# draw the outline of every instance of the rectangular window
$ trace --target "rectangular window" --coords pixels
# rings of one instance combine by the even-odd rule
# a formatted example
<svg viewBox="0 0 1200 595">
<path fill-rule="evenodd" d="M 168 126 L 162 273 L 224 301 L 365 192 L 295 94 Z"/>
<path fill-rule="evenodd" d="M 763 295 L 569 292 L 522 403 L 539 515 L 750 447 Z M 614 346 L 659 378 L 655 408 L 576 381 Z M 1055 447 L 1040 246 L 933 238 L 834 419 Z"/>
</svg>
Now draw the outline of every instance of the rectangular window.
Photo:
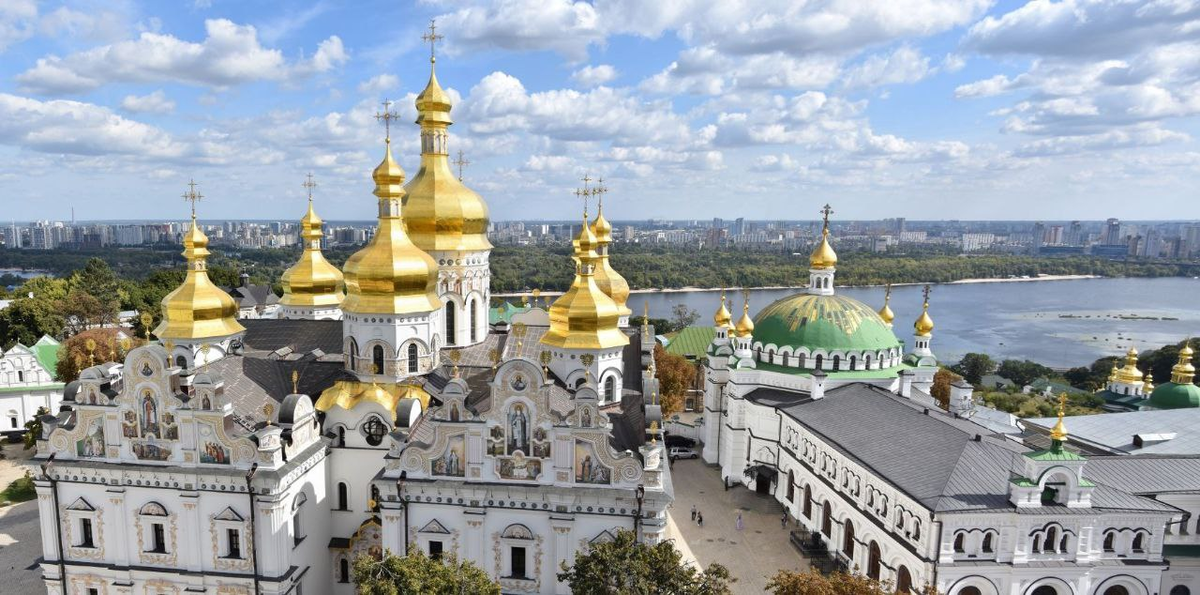
<svg viewBox="0 0 1200 595">
<path fill-rule="evenodd" d="M 511 547 L 511 577 L 518 578 L 526 578 L 526 548 L 522 547 Z"/>
<path fill-rule="evenodd" d="M 301 528 L 300 511 L 296 511 L 294 515 L 293 514 L 292 524 L 294 543 L 294 547 L 299 545 L 302 540 L 303 540 L 304 536 L 301 532 Z"/>
<path fill-rule="evenodd" d="M 240 531 L 237 529 L 227 529 L 227 557 L 230 558 L 240 559 L 242 557 L 240 551 Z"/>
<path fill-rule="evenodd" d="M 88 588 L 87 591 L 87 595 L 98 595 L 98 589 L 96 588 Z"/>
<path fill-rule="evenodd" d="M 154 523 L 151 525 L 152 531 L 152 539 L 151 543 L 152 547 L 151 552 L 156 553 L 166 553 L 165 540 L 165 528 L 163 523 Z"/>
<path fill-rule="evenodd" d="M 13 428 L 17 428 L 18 426 L 18 421 L 16 417 L 11 417 L 13 418 L 10 418 L 11 427 Z"/>
<path fill-rule="evenodd" d="M 429 557 L 435 560 L 440 560 L 442 556 L 443 550 L 443 543 L 440 541 L 433 540 L 429 542 Z"/>
<path fill-rule="evenodd" d="M 94 548 L 94 542 L 92 520 L 84 518 L 86 519 L 81 519 L 81 536 L 80 547 Z"/>
</svg>

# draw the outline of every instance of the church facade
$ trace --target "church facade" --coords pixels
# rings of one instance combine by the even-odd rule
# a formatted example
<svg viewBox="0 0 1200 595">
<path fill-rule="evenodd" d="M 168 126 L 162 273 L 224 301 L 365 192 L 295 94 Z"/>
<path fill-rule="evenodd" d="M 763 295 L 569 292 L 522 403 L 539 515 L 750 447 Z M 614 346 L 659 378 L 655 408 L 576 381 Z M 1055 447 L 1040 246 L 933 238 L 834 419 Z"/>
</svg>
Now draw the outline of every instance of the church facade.
<svg viewBox="0 0 1200 595">
<path fill-rule="evenodd" d="M 239 318 L 239 304 L 207 276 L 208 240 L 194 217 L 184 240 L 186 280 L 164 298 L 154 340 L 130 350 L 123 362 L 91 366 L 63 389 L 62 405 L 44 418 L 37 454 L 42 470 L 36 479 L 43 538 L 42 574 L 48 592 L 93 595 L 354 593 L 349 570 L 355 557 L 420 549 L 433 557 L 453 555 L 485 569 L 511 593 L 567 593 L 555 574 L 579 552 L 628 528 L 649 544 L 662 540 L 673 495 L 660 432 L 651 327 L 628 328 L 627 286 L 607 261 L 607 221 L 584 219 L 573 256 L 576 280 L 548 309 L 529 308 L 496 324 L 488 324 L 489 277 L 486 204 L 447 172 L 450 99 L 433 75 L 416 101 L 422 138 L 422 171 L 410 182 L 391 153 L 391 112 L 379 114 L 389 128 L 382 161 L 372 174 L 379 219 L 373 239 L 337 270 L 320 253 L 321 223 L 311 200 L 301 223 L 306 249 L 284 276 L 279 319 Z"/>
</svg>

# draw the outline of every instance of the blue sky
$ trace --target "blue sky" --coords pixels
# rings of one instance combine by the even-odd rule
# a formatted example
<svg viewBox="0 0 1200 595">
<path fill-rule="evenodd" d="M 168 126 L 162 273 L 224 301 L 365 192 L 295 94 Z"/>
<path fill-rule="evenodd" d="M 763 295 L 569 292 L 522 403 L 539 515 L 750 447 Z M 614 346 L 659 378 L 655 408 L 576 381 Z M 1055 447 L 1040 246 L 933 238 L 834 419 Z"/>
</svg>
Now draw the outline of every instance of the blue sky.
<svg viewBox="0 0 1200 595">
<path fill-rule="evenodd" d="M 395 100 L 403 122 L 394 131 L 400 162 L 412 176 L 419 160 L 412 99 L 428 80 L 428 47 L 420 38 L 432 17 L 439 24 L 438 77 L 456 98 L 450 150 L 466 152 L 466 182 L 488 199 L 494 219 L 576 217 L 580 207 L 571 192 L 585 172 L 606 177 L 606 212 L 617 219 L 686 218 L 811 219 L 826 201 L 845 218 L 980 219 L 1199 218 L 1200 0 L 1064 0 L 1060 1 L 918 0 L 861 1 L 843 0 L 660 0 L 537 0 L 385 2 L 180 2 L 0 0 L 0 218 L 5 219 L 79 219 L 182 218 L 188 209 L 178 197 L 194 177 L 207 197 L 198 210 L 207 218 L 293 218 L 303 214 L 304 173 L 314 173 L 319 213 L 327 220 L 368 219 L 375 212 L 369 173 L 382 155 L 382 130 L 372 117 L 384 96 Z"/>
</svg>

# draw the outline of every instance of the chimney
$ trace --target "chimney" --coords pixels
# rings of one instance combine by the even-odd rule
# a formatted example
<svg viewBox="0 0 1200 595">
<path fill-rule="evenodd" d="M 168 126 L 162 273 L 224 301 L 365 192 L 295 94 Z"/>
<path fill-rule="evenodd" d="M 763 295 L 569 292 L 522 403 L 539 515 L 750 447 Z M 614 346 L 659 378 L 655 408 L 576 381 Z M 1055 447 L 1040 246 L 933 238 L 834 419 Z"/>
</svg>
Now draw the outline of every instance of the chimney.
<svg viewBox="0 0 1200 595">
<path fill-rule="evenodd" d="M 822 370 L 818 369 L 812 372 L 812 382 L 810 392 L 811 398 L 814 400 L 818 400 L 824 398 L 825 387 L 825 383 L 827 376 Z"/>
<path fill-rule="evenodd" d="M 240 281 L 240 287 L 247 287 L 249 284 L 249 280 L 250 276 L 248 273 L 242 272 L 239 277 Z"/>
<path fill-rule="evenodd" d="M 898 373 L 899 379 L 899 393 L 901 397 L 907 398 L 911 398 L 911 392 L 914 373 L 906 369 L 901 371 Z"/>
<path fill-rule="evenodd" d="M 961 416 L 965 416 L 971 411 L 973 404 L 972 393 L 973 395 L 973 386 L 964 380 L 959 380 L 952 384 L 950 388 L 949 402 L 951 411 Z"/>
</svg>

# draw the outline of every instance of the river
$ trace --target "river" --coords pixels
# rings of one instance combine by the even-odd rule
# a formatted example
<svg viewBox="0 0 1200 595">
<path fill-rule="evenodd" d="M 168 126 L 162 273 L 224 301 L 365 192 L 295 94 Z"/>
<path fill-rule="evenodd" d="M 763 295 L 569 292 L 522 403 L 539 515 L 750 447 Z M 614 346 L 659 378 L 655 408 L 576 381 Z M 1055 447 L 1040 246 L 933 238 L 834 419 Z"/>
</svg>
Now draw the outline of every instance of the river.
<svg viewBox="0 0 1200 595">
<path fill-rule="evenodd" d="M 1048 281 L 943 284 L 933 287 L 930 312 L 936 326 L 931 347 L 942 361 L 953 362 L 968 352 L 985 352 L 995 359 L 1026 358 L 1055 368 L 1086 365 L 1103 356 L 1122 354 L 1131 344 L 1141 351 L 1200 335 L 1200 280 L 1189 278 L 1108 278 Z M 683 303 L 699 312 L 701 323 L 709 323 L 719 301 L 719 291 L 702 291 L 637 293 L 630 296 L 629 307 L 640 316 L 645 301 L 652 317 L 668 318 L 673 305 Z M 911 346 L 911 326 L 921 310 L 921 286 L 894 287 L 891 304 L 898 336 Z M 752 315 L 770 303 L 798 291 L 791 289 L 752 289 L 750 299 Z M 838 288 L 837 293 L 858 299 L 877 309 L 882 305 L 884 289 L 877 288 Z M 735 320 L 740 314 L 742 296 L 732 294 Z"/>
</svg>

